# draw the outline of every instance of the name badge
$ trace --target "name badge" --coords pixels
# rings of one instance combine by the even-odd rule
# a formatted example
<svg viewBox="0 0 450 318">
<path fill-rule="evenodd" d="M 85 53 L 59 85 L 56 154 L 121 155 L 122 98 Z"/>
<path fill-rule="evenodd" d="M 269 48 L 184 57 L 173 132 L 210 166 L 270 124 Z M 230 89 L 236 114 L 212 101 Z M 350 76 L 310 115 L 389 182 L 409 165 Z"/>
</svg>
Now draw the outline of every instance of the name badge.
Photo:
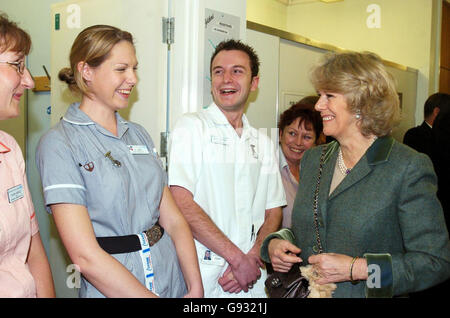
<svg viewBox="0 0 450 318">
<path fill-rule="evenodd" d="M 24 197 L 24 190 L 23 185 L 18 185 L 14 187 L 7 190 L 7 192 L 9 203 L 12 203 Z"/>
<path fill-rule="evenodd" d="M 225 259 L 221 257 L 213 252 L 211 250 L 207 249 L 202 257 L 200 261 L 201 263 L 210 265 L 223 266 L 225 263 Z"/>
<path fill-rule="evenodd" d="M 211 136 L 211 143 L 225 145 L 225 146 L 229 144 L 230 144 L 230 142 L 229 138 L 225 137 L 217 136 Z"/>
<path fill-rule="evenodd" d="M 143 145 L 128 145 L 129 150 L 131 154 L 136 155 L 144 155 L 149 154 L 149 150 L 148 150 L 147 146 Z"/>
</svg>

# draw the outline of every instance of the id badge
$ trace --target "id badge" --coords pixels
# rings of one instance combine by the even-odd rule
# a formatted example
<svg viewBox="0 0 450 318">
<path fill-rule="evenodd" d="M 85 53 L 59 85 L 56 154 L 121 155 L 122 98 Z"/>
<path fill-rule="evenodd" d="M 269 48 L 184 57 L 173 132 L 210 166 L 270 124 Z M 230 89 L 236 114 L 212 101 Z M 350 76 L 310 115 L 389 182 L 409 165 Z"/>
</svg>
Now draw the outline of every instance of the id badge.
<svg viewBox="0 0 450 318">
<path fill-rule="evenodd" d="M 9 203 L 12 203 L 24 197 L 24 189 L 22 184 L 21 184 L 7 190 L 8 199 Z"/>
<path fill-rule="evenodd" d="M 226 146 L 230 143 L 229 138 L 220 136 L 211 136 L 211 143 L 218 144 L 220 144 Z"/>
<path fill-rule="evenodd" d="M 225 260 L 221 257 L 210 250 L 208 249 L 207 248 L 201 258 L 200 262 L 203 264 L 211 265 L 222 266 L 225 264 Z"/>
<path fill-rule="evenodd" d="M 149 150 L 148 150 L 147 146 L 143 145 L 127 145 L 131 154 L 134 155 L 144 155 L 149 154 Z"/>
</svg>

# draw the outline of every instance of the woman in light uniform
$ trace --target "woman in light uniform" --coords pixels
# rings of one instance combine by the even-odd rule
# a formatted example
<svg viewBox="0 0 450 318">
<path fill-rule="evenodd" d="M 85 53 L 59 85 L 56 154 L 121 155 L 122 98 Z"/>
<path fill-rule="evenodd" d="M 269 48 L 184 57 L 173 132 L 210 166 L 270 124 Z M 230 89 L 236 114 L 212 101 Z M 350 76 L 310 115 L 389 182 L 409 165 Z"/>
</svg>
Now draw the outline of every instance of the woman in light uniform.
<svg viewBox="0 0 450 318">
<path fill-rule="evenodd" d="M 193 239 L 190 229 L 174 202 L 166 185 L 166 176 L 149 135 L 140 125 L 124 120 L 116 111 L 127 107 L 130 94 L 137 83 L 137 60 L 131 34 L 111 26 L 97 25 L 84 29 L 75 40 L 70 55 L 70 68 L 61 69 L 60 78 L 68 83 L 71 90 L 82 93 L 81 103 L 72 104 L 60 122 L 41 139 L 36 155 L 37 165 L 41 174 L 46 205 L 53 215 L 62 240 L 73 262 L 78 265 L 83 276 L 80 297 L 202 297 L 203 291 Z"/>
<path fill-rule="evenodd" d="M 12 136 L 0 130 L 0 272 L 0 298 L 7 297 L 51 297 L 55 296 L 50 268 L 40 236 L 38 224 L 27 182 L 25 171 L 25 164 L 22 153 L 17 143 Z M 5 120 L 19 116 L 20 110 L 19 106 L 20 100 L 26 89 L 33 89 L 34 81 L 25 66 L 25 58 L 31 48 L 31 40 L 28 34 L 21 29 L 13 22 L 9 21 L 6 15 L 0 14 L 0 120 Z"/>
</svg>

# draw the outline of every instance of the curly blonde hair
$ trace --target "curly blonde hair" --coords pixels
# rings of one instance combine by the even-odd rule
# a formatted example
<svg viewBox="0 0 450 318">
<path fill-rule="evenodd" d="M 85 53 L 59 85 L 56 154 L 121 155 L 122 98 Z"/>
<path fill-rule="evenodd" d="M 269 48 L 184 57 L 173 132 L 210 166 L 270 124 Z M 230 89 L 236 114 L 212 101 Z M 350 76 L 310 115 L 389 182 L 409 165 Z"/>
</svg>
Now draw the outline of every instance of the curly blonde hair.
<svg viewBox="0 0 450 318">
<path fill-rule="evenodd" d="M 380 57 L 373 53 L 369 52 L 346 52 L 344 53 L 329 53 L 325 55 L 323 60 L 312 69 L 310 76 L 311 82 L 317 91 L 332 92 L 341 94 L 345 96 L 347 103 L 348 109 L 351 113 L 360 115 L 359 126 L 361 133 L 365 136 L 374 135 L 380 137 L 390 134 L 393 128 L 400 121 L 400 104 L 393 76 L 386 70 Z"/>
</svg>

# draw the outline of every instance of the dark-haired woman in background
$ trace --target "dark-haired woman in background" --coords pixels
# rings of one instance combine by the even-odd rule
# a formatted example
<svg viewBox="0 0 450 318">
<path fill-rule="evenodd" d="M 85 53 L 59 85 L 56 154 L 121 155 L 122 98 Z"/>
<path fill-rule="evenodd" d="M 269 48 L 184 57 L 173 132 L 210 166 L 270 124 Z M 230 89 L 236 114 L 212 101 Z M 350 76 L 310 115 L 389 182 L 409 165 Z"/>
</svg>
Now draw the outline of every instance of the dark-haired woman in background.
<svg viewBox="0 0 450 318">
<path fill-rule="evenodd" d="M 279 124 L 279 137 L 280 149 L 279 153 L 280 171 L 284 188 L 286 195 L 287 205 L 283 209 L 283 215 L 282 228 L 289 228 L 291 225 L 292 207 L 297 191 L 299 181 L 300 167 L 300 162 L 305 151 L 316 145 L 319 138 L 321 136 L 323 124 L 319 113 L 313 109 L 314 105 L 304 103 L 301 101 L 292 106 L 281 114 Z"/>
</svg>

